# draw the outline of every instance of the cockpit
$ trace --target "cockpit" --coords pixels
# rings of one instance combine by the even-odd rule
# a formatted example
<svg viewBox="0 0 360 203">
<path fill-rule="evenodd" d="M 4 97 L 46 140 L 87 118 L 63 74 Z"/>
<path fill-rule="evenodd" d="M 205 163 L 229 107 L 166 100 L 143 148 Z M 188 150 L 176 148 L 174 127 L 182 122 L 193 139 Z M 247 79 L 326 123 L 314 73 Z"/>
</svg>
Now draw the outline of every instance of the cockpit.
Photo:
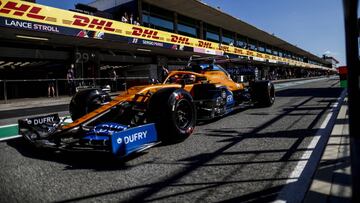
<svg viewBox="0 0 360 203">
<path fill-rule="evenodd" d="M 182 73 L 171 74 L 164 82 L 164 84 L 184 84 L 182 83 L 189 84 L 200 83 L 207 80 L 206 79 L 206 78 L 201 76 L 185 72 L 180 72 Z"/>
</svg>

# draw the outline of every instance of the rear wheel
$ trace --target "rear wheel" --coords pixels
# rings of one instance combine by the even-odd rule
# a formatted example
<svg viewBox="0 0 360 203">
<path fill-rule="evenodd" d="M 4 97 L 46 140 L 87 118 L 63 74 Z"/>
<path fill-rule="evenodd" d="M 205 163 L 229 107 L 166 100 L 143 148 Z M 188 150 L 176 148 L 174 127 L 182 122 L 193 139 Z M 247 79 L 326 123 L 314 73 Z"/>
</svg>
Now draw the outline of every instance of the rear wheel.
<svg viewBox="0 0 360 203">
<path fill-rule="evenodd" d="M 272 105 L 275 101 L 275 89 L 273 83 L 272 83 L 269 81 L 256 81 L 252 86 L 252 98 L 255 103 L 256 106 L 263 107 L 268 107 Z"/>
<path fill-rule="evenodd" d="M 170 88 L 160 90 L 153 95 L 150 99 L 148 110 L 148 121 L 156 123 L 157 132 L 160 140 L 166 143 L 174 143 L 179 142 L 184 140 L 193 132 L 196 122 L 196 113 L 195 106 L 189 93 L 182 89 Z"/>
</svg>

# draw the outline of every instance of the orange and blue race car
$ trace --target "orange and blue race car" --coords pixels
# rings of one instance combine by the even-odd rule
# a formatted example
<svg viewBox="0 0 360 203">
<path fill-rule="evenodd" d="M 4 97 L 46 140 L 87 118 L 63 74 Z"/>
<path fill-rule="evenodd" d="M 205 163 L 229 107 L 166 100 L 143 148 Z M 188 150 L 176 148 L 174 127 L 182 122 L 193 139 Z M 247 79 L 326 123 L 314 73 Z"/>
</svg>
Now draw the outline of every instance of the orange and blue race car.
<svg viewBox="0 0 360 203">
<path fill-rule="evenodd" d="M 144 86 L 135 86 L 128 89 L 126 93 L 119 95 L 112 99 L 108 94 L 98 89 L 86 89 L 75 94 L 70 103 L 69 110 L 73 121 L 69 123 L 65 122 L 56 114 L 19 120 L 19 132 L 25 139 L 36 146 L 51 148 L 59 150 L 88 150 L 110 152 L 120 158 L 136 152 L 142 151 L 159 143 L 172 143 L 181 142 L 191 135 L 198 120 L 209 120 L 223 116 L 242 106 L 271 106 L 275 100 L 275 94 L 274 85 L 269 81 L 254 81 L 247 85 L 234 82 L 226 70 L 212 60 L 204 59 L 192 59 L 186 69 L 170 72 L 162 84 L 152 84 Z"/>
</svg>

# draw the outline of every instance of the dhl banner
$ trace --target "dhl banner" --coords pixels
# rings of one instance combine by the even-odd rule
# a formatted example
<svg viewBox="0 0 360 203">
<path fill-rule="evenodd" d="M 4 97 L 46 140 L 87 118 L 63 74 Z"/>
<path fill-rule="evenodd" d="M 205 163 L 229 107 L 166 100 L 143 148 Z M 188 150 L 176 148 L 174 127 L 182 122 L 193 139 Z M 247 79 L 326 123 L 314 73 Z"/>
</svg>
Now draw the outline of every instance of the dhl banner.
<svg viewBox="0 0 360 203">
<path fill-rule="evenodd" d="M 217 55 L 221 55 L 225 53 L 234 55 L 251 57 L 255 60 L 262 61 L 267 61 L 271 63 L 280 63 L 303 67 L 316 68 L 320 68 L 320 66 L 297 61 L 285 58 L 231 46 L 221 44 L 199 39 L 153 29 L 141 26 L 137 26 L 130 24 L 75 12 L 55 8 L 17 0 L 0 0 L 0 26 L 44 32 L 82 37 L 91 37 L 97 39 L 104 39 L 126 41 L 130 43 L 141 44 L 152 46 L 158 46 L 175 49 L 186 50 L 191 47 L 193 52 Z"/>
</svg>

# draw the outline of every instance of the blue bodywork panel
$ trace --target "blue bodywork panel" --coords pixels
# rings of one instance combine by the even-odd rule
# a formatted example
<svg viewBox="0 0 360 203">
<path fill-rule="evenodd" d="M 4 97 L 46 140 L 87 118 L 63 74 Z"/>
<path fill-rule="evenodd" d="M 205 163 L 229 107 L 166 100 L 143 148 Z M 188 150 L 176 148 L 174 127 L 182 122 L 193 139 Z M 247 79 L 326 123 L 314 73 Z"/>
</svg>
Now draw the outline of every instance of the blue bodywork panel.
<svg viewBox="0 0 360 203">
<path fill-rule="evenodd" d="M 229 112 L 233 111 L 233 108 L 235 104 L 235 99 L 234 101 L 233 93 L 231 91 L 227 90 L 226 91 L 226 114 L 231 113 Z"/>
<path fill-rule="evenodd" d="M 125 156 L 136 151 L 140 151 L 145 148 L 148 146 L 146 145 L 152 144 L 158 141 L 157 139 L 157 135 L 156 131 L 155 124 L 148 124 L 140 126 L 134 128 L 130 128 L 123 131 L 113 133 L 111 137 L 111 139 L 112 153 L 117 156 Z"/>
<path fill-rule="evenodd" d="M 85 134 L 87 135 L 83 138 L 81 139 L 86 140 L 106 141 L 109 140 L 111 135 L 116 132 L 120 132 L 127 129 L 128 128 L 127 126 L 111 122 L 105 122 L 107 123 L 102 123 L 94 127 L 94 128 Z"/>
<path fill-rule="evenodd" d="M 93 129 L 86 133 L 85 137 L 82 138 L 82 140 L 87 141 L 101 141 L 105 142 L 110 141 L 111 152 L 115 155 L 121 157 L 126 156 L 134 152 L 142 150 L 149 147 L 158 141 L 156 131 L 155 124 L 148 124 L 132 128 L 128 128 L 127 126 L 110 122 L 102 123 L 94 127 Z"/>
</svg>

